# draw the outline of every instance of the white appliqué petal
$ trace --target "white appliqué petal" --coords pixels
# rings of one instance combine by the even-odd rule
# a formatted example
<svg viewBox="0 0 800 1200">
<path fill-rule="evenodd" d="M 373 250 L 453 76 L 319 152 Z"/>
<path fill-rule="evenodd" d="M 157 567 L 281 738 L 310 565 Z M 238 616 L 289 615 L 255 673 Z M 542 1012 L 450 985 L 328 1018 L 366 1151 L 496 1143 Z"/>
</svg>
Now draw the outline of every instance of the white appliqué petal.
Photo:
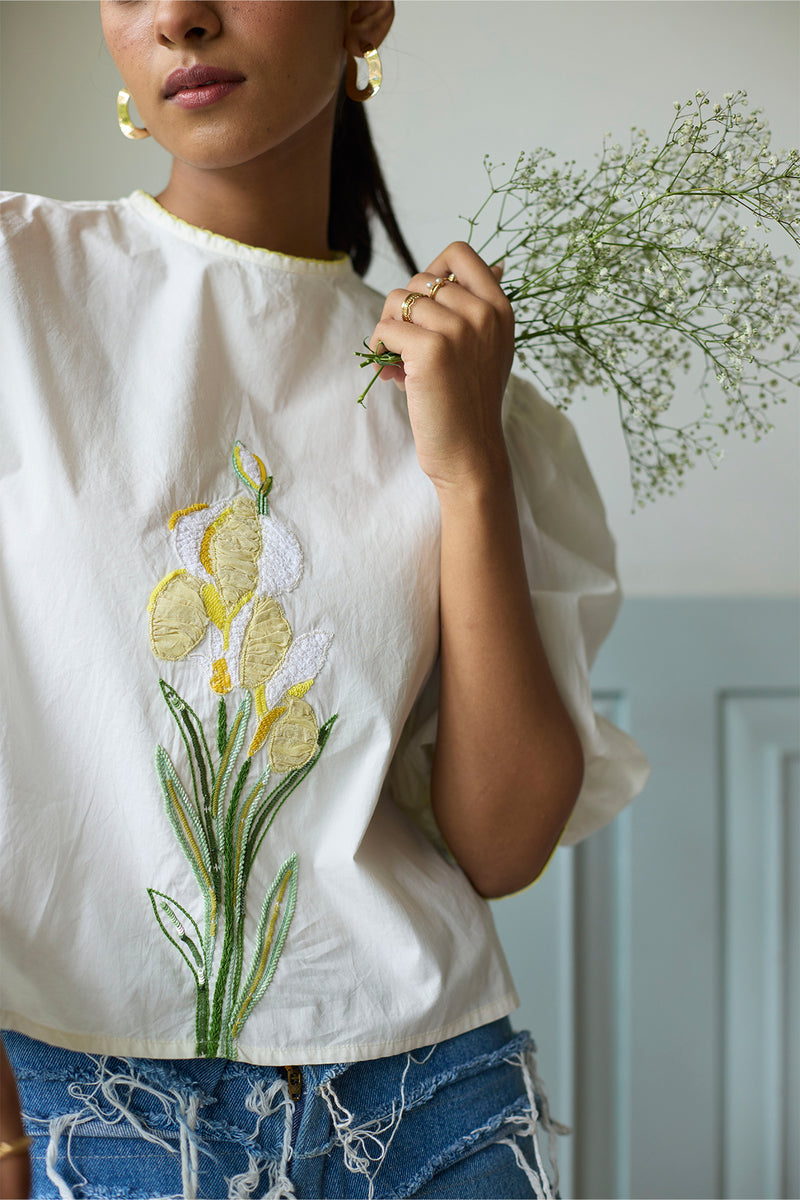
<svg viewBox="0 0 800 1200">
<path fill-rule="evenodd" d="M 241 656 L 242 646 L 246 630 L 252 614 L 255 598 L 254 596 L 236 615 L 231 622 L 229 633 L 229 646 L 224 656 L 228 666 L 229 674 L 233 688 L 241 686 Z"/>
<path fill-rule="evenodd" d="M 274 708 L 287 690 L 295 685 L 316 677 L 326 660 L 327 654 L 333 635 L 323 630 L 314 630 L 296 637 L 290 647 L 283 663 L 277 672 L 267 683 L 265 689 L 265 697 L 267 709 Z"/>
<path fill-rule="evenodd" d="M 228 500 L 219 501 L 204 509 L 186 514 L 179 518 L 175 526 L 174 535 L 176 549 L 186 570 L 205 583 L 214 583 L 213 579 L 200 562 L 200 550 L 203 538 L 208 528 L 232 502 Z"/>
<path fill-rule="evenodd" d="M 211 657 L 209 661 L 209 666 L 223 656 L 223 636 L 220 630 L 212 623 L 209 625 L 210 633 L 210 641 Z"/>
<path fill-rule="evenodd" d="M 260 518 L 260 527 L 262 542 L 262 549 L 258 564 L 259 577 L 258 590 L 260 594 L 273 596 L 293 590 L 300 581 L 303 571 L 303 558 L 299 543 L 293 533 L 270 515 L 262 514 Z"/>
</svg>

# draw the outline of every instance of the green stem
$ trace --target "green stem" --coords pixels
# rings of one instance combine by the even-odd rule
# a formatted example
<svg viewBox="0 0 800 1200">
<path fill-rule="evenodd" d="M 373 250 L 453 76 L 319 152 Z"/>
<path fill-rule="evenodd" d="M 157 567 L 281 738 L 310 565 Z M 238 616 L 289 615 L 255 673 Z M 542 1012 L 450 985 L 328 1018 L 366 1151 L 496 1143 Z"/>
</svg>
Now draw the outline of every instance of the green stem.
<svg viewBox="0 0 800 1200">
<path fill-rule="evenodd" d="M 218 1051 L 229 975 L 235 946 L 237 920 L 235 864 L 233 850 L 233 828 L 237 813 L 238 801 L 252 761 L 247 758 L 240 769 L 225 816 L 222 844 L 223 884 L 223 936 L 221 956 L 214 989 L 209 1037 L 209 1056 L 214 1057 Z M 218 800 L 224 805 L 224 798 Z"/>
</svg>

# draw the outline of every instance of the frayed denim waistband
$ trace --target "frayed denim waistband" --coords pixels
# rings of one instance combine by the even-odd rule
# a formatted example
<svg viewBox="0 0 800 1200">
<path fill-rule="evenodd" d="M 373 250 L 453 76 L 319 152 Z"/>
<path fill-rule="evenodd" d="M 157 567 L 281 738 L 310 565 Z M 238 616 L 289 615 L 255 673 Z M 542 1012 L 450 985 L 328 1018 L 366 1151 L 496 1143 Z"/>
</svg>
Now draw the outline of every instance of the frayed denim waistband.
<svg viewBox="0 0 800 1200">
<path fill-rule="evenodd" d="M 541 1152 L 540 1133 L 552 1140 L 562 1129 L 550 1120 L 545 1094 L 536 1074 L 534 1046 L 527 1032 L 514 1035 L 505 1019 L 434 1046 L 366 1063 L 329 1064 L 301 1067 L 302 1093 L 295 1103 L 283 1070 L 223 1060 L 154 1060 L 78 1054 L 50 1047 L 16 1034 L 4 1035 L 20 1086 L 27 1129 L 37 1142 L 34 1178 L 50 1188 L 33 1194 L 75 1199 L 87 1196 L 267 1197 L 276 1200 L 298 1196 L 409 1197 L 423 1191 L 427 1197 L 441 1172 L 466 1172 L 471 1156 L 490 1146 L 528 1190 L 507 1192 L 547 1200 L 558 1192 L 554 1149 L 549 1143 L 549 1169 Z M 104 1143 L 107 1178 L 98 1178 L 88 1149 L 93 1140 Z M 135 1148 L 136 1170 L 125 1177 L 123 1138 Z M 117 1156 L 118 1170 L 106 1161 Z"/>
</svg>

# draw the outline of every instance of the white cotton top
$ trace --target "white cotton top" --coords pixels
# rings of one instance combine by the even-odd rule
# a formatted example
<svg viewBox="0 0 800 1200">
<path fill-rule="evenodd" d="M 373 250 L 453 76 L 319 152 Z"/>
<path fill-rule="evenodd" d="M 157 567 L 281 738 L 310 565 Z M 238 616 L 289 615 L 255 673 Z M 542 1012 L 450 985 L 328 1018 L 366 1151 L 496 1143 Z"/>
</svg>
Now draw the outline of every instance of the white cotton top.
<svg viewBox="0 0 800 1200">
<path fill-rule="evenodd" d="M 354 354 L 379 318 L 383 300 L 354 273 L 349 262 L 298 259 L 243 245 L 188 225 L 139 192 L 118 202 L 70 203 L 7 193 L 0 204 L 2 315 L 0 331 L 0 915 L 2 919 L 1 1025 L 73 1050 L 153 1057 L 217 1054 L 269 1065 L 346 1061 L 389 1055 L 453 1036 L 513 1011 L 517 999 L 486 903 L 424 828 L 429 820 L 428 778 L 434 736 L 440 527 L 436 493 L 418 465 L 403 396 L 379 382 L 362 408 L 354 401 L 366 382 Z M 587 669 L 620 604 L 612 545 L 601 503 L 570 424 L 527 384 L 514 379 L 508 389 L 506 428 L 536 615 L 552 668 L 586 751 L 586 781 L 563 841 L 574 842 L 609 820 L 639 790 L 647 769 L 635 743 L 593 713 Z"/>
</svg>

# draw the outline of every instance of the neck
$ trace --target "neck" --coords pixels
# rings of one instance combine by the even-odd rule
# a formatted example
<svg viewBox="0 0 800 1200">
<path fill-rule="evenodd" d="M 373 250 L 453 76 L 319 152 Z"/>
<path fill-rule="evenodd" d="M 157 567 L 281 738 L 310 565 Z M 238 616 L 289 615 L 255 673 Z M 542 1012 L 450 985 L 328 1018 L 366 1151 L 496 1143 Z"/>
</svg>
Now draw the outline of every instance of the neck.
<svg viewBox="0 0 800 1200">
<path fill-rule="evenodd" d="M 156 199 L 167 211 L 191 224 L 250 245 L 304 258 L 331 259 L 335 257 L 328 245 L 327 235 L 330 198 L 330 171 L 332 121 L 316 129 L 304 130 L 301 136 L 243 164 L 220 168 L 201 167 L 174 158 L 169 183 Z"/>
</svg>

